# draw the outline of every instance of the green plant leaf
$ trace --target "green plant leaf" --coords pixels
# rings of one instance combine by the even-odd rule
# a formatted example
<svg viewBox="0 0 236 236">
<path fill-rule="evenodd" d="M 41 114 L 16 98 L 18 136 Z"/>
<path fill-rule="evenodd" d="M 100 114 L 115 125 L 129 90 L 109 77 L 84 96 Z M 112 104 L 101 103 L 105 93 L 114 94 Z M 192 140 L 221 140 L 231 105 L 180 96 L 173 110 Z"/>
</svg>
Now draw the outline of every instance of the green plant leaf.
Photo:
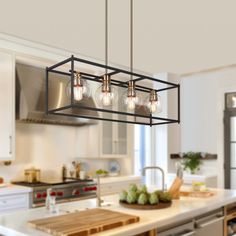
<svg viewBox="0 0 236 236">
<path fill-rule="evenodd" d="M 183 161 L 182 162 L 184 170 L 190 170 L 191 173 L 194 174 L 196 170 L 200 170 L 200 165 L 202 164 L 201 161 L 201 153 L 199 152 L 187 152 L 189 153 L 184 153 L 183 157 Z"/>
</svg>

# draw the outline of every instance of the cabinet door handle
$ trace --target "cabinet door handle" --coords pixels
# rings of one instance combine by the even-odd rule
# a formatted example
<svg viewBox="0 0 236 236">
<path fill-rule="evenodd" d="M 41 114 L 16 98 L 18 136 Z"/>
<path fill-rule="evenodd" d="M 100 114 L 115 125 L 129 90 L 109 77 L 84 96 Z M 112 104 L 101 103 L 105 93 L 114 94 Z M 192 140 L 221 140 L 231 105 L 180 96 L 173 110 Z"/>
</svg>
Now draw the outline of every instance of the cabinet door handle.
<svg viewBox="0 0 236 236">
<path fill-rule="evenodd" d="M 181 236 L 191 236 L 195 234 L 197 232 L 193 231 L 189 231 L 191 232 L 185 233 Z"/>
<path fill-rule="evenodd" d="M 12 136 L 10 134 L 9 139 L 9 154 L 12 154 Z"/>
<path fill-rule="evenodd" d="M 172 234 L 169 236 L 175 236 L 179 235 L 184 236 L 191 236 L 195 234 L 197 232 L 195 231 L 187 231 L 189 232 L 182 231 L 184 232 L 180 232 L 176 234 Z"/>
</svg>

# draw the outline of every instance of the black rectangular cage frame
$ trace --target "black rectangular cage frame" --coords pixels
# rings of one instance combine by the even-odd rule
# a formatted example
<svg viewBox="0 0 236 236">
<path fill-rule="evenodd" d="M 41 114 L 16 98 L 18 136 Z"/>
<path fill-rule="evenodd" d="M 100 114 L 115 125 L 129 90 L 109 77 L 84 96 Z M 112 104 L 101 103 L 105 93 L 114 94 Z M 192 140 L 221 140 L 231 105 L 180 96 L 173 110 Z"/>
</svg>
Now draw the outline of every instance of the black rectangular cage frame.
<svg viewBox="0 0 236 236">
<path fill-rule="evenodd" d="M 132 124 L 149 125 L 149 126 L 167 124 L 176 123 L 180 123 L 180 84 L 177 84 L 148 76 L 114 67 L 109 66 L 79 58 L 72 56 L 58 63 L 46 68 L 46 97 L 45 101 L 46 113 L 48 115 L 52 114 L 55 115 L 75 117 L 81 118 L 101 120 L 106 121 L 128 123 Z M 113 75 L 121 74 L 125 74 L 133 77 L 136 84 L 135 89 L 142 92 L 146 93 L 150 93 L 151 90 L 154 90 L 159 93 L 167 90 L 176 89 L 177 91 L 176 106 L 177 104 L 177 118 L 173 119 L 154 116 L 150 113 L 150 115 L 144 115 L 121 111 L 112 110 L 95 107 L 82 106 L 75 103 L 74 98 L 74 94 L 73 87 L 74 83 L 75 63 L 77 62 L 82 63 L 96 67 L 102 68 L 111 72 L 107 73 L 111 76 L 111 83 L 114 86 L 126 88 L 128 87 L 128 81 L 121 81 L 112 78 Z M 71 81 L 71 90 L 70 103 L 69 105 L 53 109 L 49 109 L 49 73 L 54 73 L 63 75 L 68 76 Z M 132 117 L 147 118 L 149 122 L 140 122 L 133 120 L 134 121 L 129 120 L 113 119 L 101 117 L 96 117 L 84 115 L 67 114 L 62 112 L 63 110 L 77 108 L 88 110 L 124 115 Z M 164 88 L 155 89 L 140 85 L 136 83 L 143 80 L 148 80 L 162 84 L 168 86 Z M 102 83 L 102 77 L 104 74 L 100 76 L 94 75 L 89 73 L 81 72 L 80 73 L 83 77 L 83 79 L 92 81 Z M 70 63 L 70 70 L 67 72 L 58 70 L 58 67 L 65 65 L 65 64 Z"/>
</svg>

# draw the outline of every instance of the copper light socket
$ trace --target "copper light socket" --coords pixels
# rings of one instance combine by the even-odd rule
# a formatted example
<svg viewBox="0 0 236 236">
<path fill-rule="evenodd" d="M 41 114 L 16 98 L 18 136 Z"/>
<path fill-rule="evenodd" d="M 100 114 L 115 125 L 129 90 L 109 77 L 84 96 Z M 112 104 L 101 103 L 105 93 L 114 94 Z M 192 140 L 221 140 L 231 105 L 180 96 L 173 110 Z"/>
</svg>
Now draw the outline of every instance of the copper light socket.
<svg viewBox="0 0 236 236">
<path fill-rule="evenodd" d="M 75 75 L 75 82 L 74 86 L 83 86 L 83 84 L 81 78 L 81 74 L 78 72 L 76 72 Z"/>
<path fill-rule="evenodd" d="M 149 100 L 150 102 L 157 101 L 158 101 L 158 99 L 157 92 L 154 90 L 153 89 L 150 93 L 150 97 Z"/>
<path fill-rule="evenodd" d="M 132 80 L 131 79 L 128 83 L 128 86 L 127 97 L 136 97 L 135 84 L 136 83 Z"/>
<path fill-rule="evenodd" d="M 106 74 L 105 74 L 102 79 L 102 92 L 105 92 L 110 93 L 111 91 L 111 80 L 110 75 Z"/>
</svg>

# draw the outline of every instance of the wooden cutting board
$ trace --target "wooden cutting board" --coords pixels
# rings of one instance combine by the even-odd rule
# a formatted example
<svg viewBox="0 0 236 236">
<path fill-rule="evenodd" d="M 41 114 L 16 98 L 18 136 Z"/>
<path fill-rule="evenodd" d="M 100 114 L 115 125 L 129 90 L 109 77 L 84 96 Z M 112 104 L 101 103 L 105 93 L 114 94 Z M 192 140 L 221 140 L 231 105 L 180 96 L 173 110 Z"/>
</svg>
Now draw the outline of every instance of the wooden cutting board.
<svg viewBox="0 0 236 236">
<path fill-rule="evenodd" d="M 216 195 L 216 193 L 212 191 L 180 191 L 180 196 L 191 197 L 204 198 L 211 197 L 215 195 Z"/>
<path fill-rule="evenodd" d="M 32 226 L 39 230 L 46 232 L 52 235 L 59 236 L 85 236 L 111 229 L 130 224 L 140 221 L 138 216 L 130 215 L 113 211 L 102 209 L 94 208 L 96 209 L 92 209 L 74 213 L 70 213 L 65 215 L 58 216 L 46 218 L 31 221 L 27 222 Z"/>
</svg>

